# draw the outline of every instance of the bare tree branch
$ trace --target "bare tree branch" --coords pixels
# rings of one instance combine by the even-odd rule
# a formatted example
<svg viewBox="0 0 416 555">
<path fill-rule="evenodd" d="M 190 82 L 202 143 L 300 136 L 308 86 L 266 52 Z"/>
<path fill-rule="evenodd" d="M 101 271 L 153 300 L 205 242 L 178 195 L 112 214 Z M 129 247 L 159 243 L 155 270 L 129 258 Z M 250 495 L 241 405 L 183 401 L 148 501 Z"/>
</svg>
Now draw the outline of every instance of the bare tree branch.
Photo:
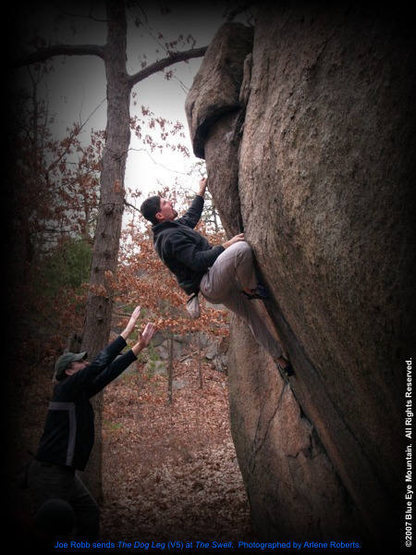
<svg viewBox="0 0 416 555">
<path fill-rule="evenodd" d="M 130 207 L 130 208 L 136 210 L 134 211 L 140 212 L 140 210 L 135 206 L 124 199 L 124 201 L 123 201 L 125 206 Z"/>
<path fill-rule="evenodd" d="M 47 174 L 52 171 L 69 152 L 72 147 L 72 139 L 78 135 L 88 122 L 94 114 L 102 105 L 106 99 L 103 99 L 96 107 L 86 119 L 86 120 L 79 125 L 76 129 L 71 131 L 68 138 L 71 139 L 67 143 L 66 147 L 63 151 L 58 157 L 58 158 L 51 162 L 47 168 L 45 172 Z"/>
<path fill-rule="evenodd" d="M 105 47 L 97 45 L 71 45 L 57 44 L 48 47 L 40 48 L 33 52 L 22 56 L 12 62 L 12 67 L 15 68 L 21 67 L 37 63 L 43 62 L 55 56 L 64 56 L 87 55 L 98 56 L 104 59 L 105 55 Z"/>
<path fill-rule="evenodd" d="M 105 46 L 93 45 L 70 45 L 58 44 L 52 46 L 41 48 L 31 53 L 22 56 L 12 62 L 12 67 L 17 68 L 37 63 L 43 62 L 55 56 L 68 56 L 85 55 L 98 56 L 105 60 Z M 174 52 L 165 58 L 151 64 L 140 71 L 130 76 L 128 80 L 131 87 L 150 76 L 174 64 L 191 59 L 204 56 L 208 46 L 192 49 L 186 51 Z"/>
<path fill-rule="evenodd" d="M 176 63 L 187 60 L 204 56 L 207 49 L 207 46 L 201 48 L 186 50 L 188 51 L 174 52 L 168 56 L 146 67 L 140 71 L 130 76 L 129 77 L 129 83 L 131 87 L 153 74 L 162 70 Z"/>
<path fill-rule="evenodd" d="M 65 16 L 67 16 L 75 18 L 85 19 L 89 19 L 96 22 L 103 23 L 108 23 L 108 19 L 99 18 L 94 16 L 92 12 L 93 12 L 94 6 L 92 5 L 91 4 L 88 15 L 78 13 L 74 13 L 66 10 L 67 9 L 60 10 L 61 13 Z"/>
</svg>

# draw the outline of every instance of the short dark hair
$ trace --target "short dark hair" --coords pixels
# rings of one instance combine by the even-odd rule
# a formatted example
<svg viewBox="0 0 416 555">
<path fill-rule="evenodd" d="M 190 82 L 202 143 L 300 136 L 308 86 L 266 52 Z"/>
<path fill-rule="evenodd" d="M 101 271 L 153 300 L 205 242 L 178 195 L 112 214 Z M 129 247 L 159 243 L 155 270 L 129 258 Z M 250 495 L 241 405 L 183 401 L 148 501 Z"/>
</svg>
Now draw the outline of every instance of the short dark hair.
<svg viewBox="0 0 416 555">
<path fill-rule="evenodd" d="M 158 221 L 156 218 L 156 213 L 160 211 L 160 196 L 152 196 L 145 200 L 142 204 L 140 208 L 142 215 L 154 225 L 158 223 Z"/>
</svg>

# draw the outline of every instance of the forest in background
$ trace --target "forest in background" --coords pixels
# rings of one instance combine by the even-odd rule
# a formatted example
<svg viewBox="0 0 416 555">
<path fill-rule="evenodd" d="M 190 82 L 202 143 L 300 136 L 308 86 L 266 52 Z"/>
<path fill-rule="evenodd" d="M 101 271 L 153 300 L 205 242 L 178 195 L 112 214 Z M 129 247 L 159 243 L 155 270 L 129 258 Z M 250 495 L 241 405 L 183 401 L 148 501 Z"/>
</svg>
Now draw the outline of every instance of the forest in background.
<svg viewBox="0 0 416 555">
<path fill-rule="evenodd" d="M 110 337 L 118 332 L 136 304 L 142 305 L 142 322 L 153 321 L 169 343 L 174 337 L 189 336 L 196 338 L 178 360 L 169 355 L 166 376 L 151 371 L 159 356 L 156 349 L 151 349 L 139 358 L 135 368 L 110 387 L 100 417 L 103 441 L 101 462 L 103 475 L 102 493 L 103 529 L 113 536 L 119 530 L 124 535 L 158 533 L 167 537 L 175 529 L 200 537 L 233 532 L 238 538 L 248 527 L 248 506 L 229 431 L 226 374 L 219 372 L 207 359 L 199 341 L 201 331 L 214 339 L 228 335 L 227 313 L 204 304 L 201 319 L 190 321 L 184 308 L 186 297 L 154 252 L 149 231 L 137 209 L 143 197 L 140 191 L 128 190 L 124 196 L 123 217 L 116 271 L 106 271 L 103 284 L 91 284 L 90 275 L 102 189 L 103 157 L 109 130 L 92 130 L 87 141 L 82 137 L 88 120 L 74 122 L 63 139 L 56 138 L 51 131 L 55 116 L 40 93 L 41 83 L 54 68 L 48 62 L 28 65 L 25 86 L 13 91 L 13 102 L 10 108 L 9 160 L 7 180 L 9 234 L 13 237 L 6 302 L 14 327 L 9 345 L 12 352 L 6 406 L 9 446 L 6 474 L 13 498 L 15 473 L 35 450 L 42 431 L 48 401 L 51 393 L 54 361 L 66 349 L 80 347 L 89 295 L 111 297 Z M 148 152 L 175 150 L 188 158 L 190 154 L 182 142 L 185 131 L 181 123 L 157 116 L 148 107 L 139 105 L 138 112 L 130 118 L 130 133 L 143 142 Z M 221 224 L 208 194 L 204 216 L 198 228 L 213 244 L 225 239 Z M 167 194 L 174 199 L 179 212 L 186 210 L 193 196 L 174 176 L 168 185 L 158 182 L 153 193 Z M 24 521 L 28 515 L 20 494 L 11 503 L 12 510 Z M 196 183 L 204 173 L 204 165 L 197 161 L 191 171 Z M 179 44 L 168 44 L 165 51 L 170 55 Z M 182 499 L 183 510 L 179 510 L 178 497 Z"/>
<path fill-rule="evenodd" d="M 102 493 L 101 502 L 103 535 L 109 539 L 124 538 L 169 539 L 178 533 L 189 539 L 237 538 L 246 537 L 250 530 L 248 504 L 230 432 L 226 368 L 217 369 L 207 357 L 207 348 L 217 341 L 227 341 L 228 325 L 226 311 L 204 305 L 200 320 L 190 320 L 185 309 L 185 297 L 154 251 L 149 230 L 138 222 L 135 210 L 130 206 L 131 220 L 123 231 L 117 278 L 112 285 L 115 297 L 111 337 L 119 333 L 136 303 L 142 306 L 142 322 L 154 321 L 168 349 L 171 341 L 184 339 L 184 345 L 180 353 L 170 352 L 164 358 L 153 345 L 141 354 L 136 364 L 104 392 L 102 417 Z M 51 393 L 54 361 L 82 331 L 91 258 L 91 236 L 78 234 L 77 230 L 94 229 L 93 219 L 88 223 L 81 217 L 95 212 L 98 195 L 91 194 L 91 204 L 84 203 L 80 211 L 74 194 L 72 211 L 68 214 L 57 209 L 65 233 L 53 233 L 46 249 L 34 249 L 25 267 L 25 279 L 15 289 L 19 328 L 15 333 L 20 339 L 19 348 L 13 355 L 19 371 L 13 378 L 7 418 L 12 431 L 9 476 L 15 478 L 20 468 L 36 450 L 42 430 Z M 29 518 L 31 508 L 30 493 L 18 490 L 17 503 L 14 508 L 19 519 Z M 209 222 L 201 222 L 200 229 L 212 242 L 221 240 L 221 231 Z M 35 218 L 40 233 L 53 229 L 57 222 L 48 211 L 47 229 Z M 187 200 L 177 191 L 172 191 L 184 210 Z M 207 338 L 201 348 L 200 337 L 201 333 Z M 40 201 L 46 197 L 40 194 L 35 197 Z M 36 209 L 47 211 L 41 204 Z"/>
</svg>

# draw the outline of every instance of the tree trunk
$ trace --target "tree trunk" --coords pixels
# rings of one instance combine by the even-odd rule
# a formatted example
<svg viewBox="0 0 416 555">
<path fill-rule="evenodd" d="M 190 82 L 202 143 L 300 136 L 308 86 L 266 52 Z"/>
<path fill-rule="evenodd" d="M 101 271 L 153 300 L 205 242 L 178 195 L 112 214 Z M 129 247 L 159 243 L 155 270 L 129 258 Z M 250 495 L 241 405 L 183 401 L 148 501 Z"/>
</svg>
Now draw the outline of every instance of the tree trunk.
<svg viewBox="0 0 416 555">
<path fill-rule="evenodd" d="M 152 64 L 129 76 L 126 71 L 127 49 L 127 29 L 125 9 L 125 0 L 106 0 L 108 32 L 106 47 L 95 45 L 75 45 L 55 44 L 39 48 L 30 53 L 19 54 L 12 62 L 11 66 L 17 68 L 43 62 L 55 56 L 76 56 L 80 55 L 97 56 L 104 60 L 107 79 L 107 111 L 106 146 L 103 153 L 101 173 L 101 192 L 92 262 L 89 291 L 87 301 L 82 344 L 82 349 L 88 351 L 90 360 L 108 343 L 110 334 L 113 298 L 112 277 L 116 272 L 124 202 L 124 180 L 126 160 L 130 139 L 130 95 L 132 87 L 153 74 L 179 62 L 204 56 L 207 47 L 197 48 L 179 52 L 169 52 L 167 57 Z M 92 493 L 99 499 L 101 494 L 101 415 L 102 395 L 98 395 L 94 401 L 96 420 L 96 434 L 95 445 L 85 475 L 85 479 Z"/>
<path fill-rule="evenodd" d="M 126 69 L 126 38 L 127 32 L 124 2 L 120 0 L 107 0 L 108 35 L 105 50 L 105 65 L 107 81 L 107 111 L 106 144 L 103 154 L 101 174 L 101 192 L 93 254 L 82 349 L 88 351 L 90 360 L 108 343 L 111 327 L 113 300 L 112 277 L 116 272 L 124 202 L 124 179 L 126 160 L 130 137 L 130 116 L 129 112 L 130 92 Z M 96 416 L 96 435 L 94 448 L 88 466 L 85 477 L 89 487 L 96 497 L 101 498 L 101 418 L 102 392 L 93 400 Z"/>
</svg>

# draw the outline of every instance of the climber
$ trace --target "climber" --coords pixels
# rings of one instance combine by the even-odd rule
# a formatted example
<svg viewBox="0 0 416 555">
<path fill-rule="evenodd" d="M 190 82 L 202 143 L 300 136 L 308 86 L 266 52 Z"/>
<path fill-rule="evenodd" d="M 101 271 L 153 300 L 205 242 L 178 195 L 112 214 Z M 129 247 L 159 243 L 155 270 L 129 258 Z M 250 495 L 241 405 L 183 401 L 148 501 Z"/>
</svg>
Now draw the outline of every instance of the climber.
<svg viewBox="0 0 416 555">
<path fill-rule="evenodd" d="M 38 509 L 37 516 L 43 527 L 51 512 L 46 510 L 45 502 L 56 503 L 66 502 L 73 512 L 75 534 L 79 537 L 97 539 L 99 532 L 99 510 L 96 502 L 75 471 L 85 469 L 94 441 L 94 412 L 89 400 L 118 376 L 137 358 L 138 353 L 148 345 L 155 331 L 153 324 L 148 323 L 134 345 L 122 355 L 118 356 L 126 344 L 126 340 L 133 331 L 140 314 L 140 307 L 136 307 L 125 328 L 118 337 L 99 353 L 92 363 L 87 362 L 85 352 L 77 353 L 66 352 L 57 359 L 55 366 L 55 377 L 56 383 L 46 419 L 44 431 L 36 454 L 25 474 L 25 487 L 31 488 Z M 62 512 L 64 526 L 66 513 Z"/>
<path fill-rule="evenodd" d="M 193 317 L 197 317 L 199 313 L 198 296 L 199 291 L 211 303 L 224 305 L 247 322 L 255 338 L 274 358 L 280 369 L 289 375 L 292 373 L 290 363 L 284 358 L 281 346 L 265 325 L 264 318 L 258 314 L 252 304 L 253 299 L 263 298 L 265 290 L 257 281 L 255 272 L 253 251 L 244 238 L 244 233 L 240 233 L 221 245 L 213 246 L 199 233 L 194 230 L 201 216 L 207 182 L 207 178 L 200 180 L 199 191 L 187 212 L 180 219 L 171 201 L 159 196 L 152 196 L 143 202 L 140 209 L 143 216 L 152 223 L 153 238 L 155 249 L 163 262 L 176 277 L 179 285 L 190 297 L 188 301 L 188 310 Z"/>
</svg>

